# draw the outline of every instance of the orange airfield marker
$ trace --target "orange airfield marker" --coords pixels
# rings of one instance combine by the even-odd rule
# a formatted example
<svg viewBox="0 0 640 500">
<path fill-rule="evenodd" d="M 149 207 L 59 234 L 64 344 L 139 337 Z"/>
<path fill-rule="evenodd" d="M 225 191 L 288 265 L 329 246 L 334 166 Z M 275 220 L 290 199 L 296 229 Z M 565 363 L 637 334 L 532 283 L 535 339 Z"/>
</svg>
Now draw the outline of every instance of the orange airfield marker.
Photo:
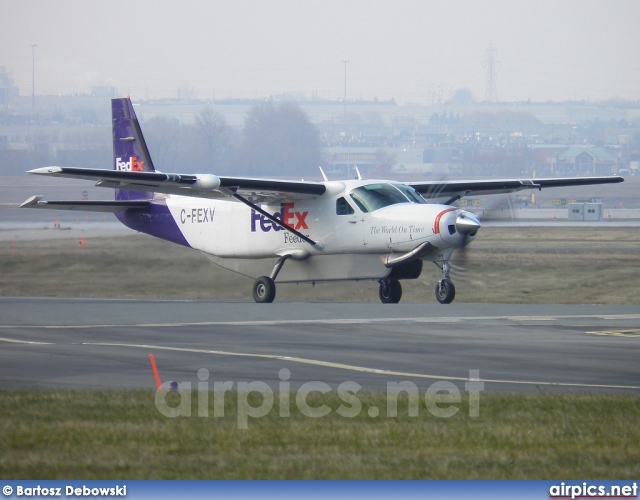
<svg viewBox="0 0 640 500">
<path fill-rule="evenodd" d="M 162 392 L 162 387 L 159 375 L 153 354 L 150 354 L 150 360 L 151 364 L 154 374 L 158 390 Z"/>
</svg>

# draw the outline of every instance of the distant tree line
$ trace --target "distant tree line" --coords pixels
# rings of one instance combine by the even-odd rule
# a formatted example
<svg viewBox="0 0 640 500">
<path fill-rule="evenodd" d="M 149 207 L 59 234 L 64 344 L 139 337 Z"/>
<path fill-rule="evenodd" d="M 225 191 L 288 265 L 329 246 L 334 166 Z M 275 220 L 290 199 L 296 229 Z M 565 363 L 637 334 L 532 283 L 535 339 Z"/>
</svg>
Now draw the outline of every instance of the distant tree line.
<svg viewBox="0 0 640 500">
<path fill-rule="evenodd" d="M 581 121 L 579 125 L 543 123 L 526 108 L 516 111 L 492 107 L 481 107 L 468 111 L 445 108 L 431 115 L 427 123 L 416 115 L 401 114 L 391 118 L 388 124 L 378 112 L 355 113 L 354 109 L 314 126 L 300 106 L 291 102 L 270 102 L 250 106 L 242 126 L 231 126 L 224 116 L 212 107 L 201 108 L 190 123 L 181 123 L 176 119 L 161 117 L 143 119 L 142 128 L 157 169 L 169 172 L 199 172 L 225 175 L 298 178 L 318 177 L 318 166 L 326 163 L 324 147 L 365 148 L 376 149 L 373 176 L 384 177 L 391 174 L 397 159 L 393 152 L 413 141 L 412 147 L 460 150 L 448 167 L 450 172 L 462 175 L 510 175 L 535 169 L 541 172 L 548 168 L 547 156 L 554 153 L 534 152 L 530 143 L 555 145 L 568 144 L 608 145 L 622 139 L 618 153 L 624 158 L 640 149 L 640 118 L 602 120 L 597 118 Z M 36 116 L 24 114 L 0 113 L 0 175 L 23 175 L 25 170 L 48 165 L 59 165 L 89 168 L 112 168 L 112 150 L 108 100 L 92 101 L 82 100 L 64 106 L 56 101 Z M 454 95 L 453 104 L 472 101 L 471 93 L 463 89 Z"/>
<path fill-rule="evenodd" d="M 182 125 L 176 120 L 157 117 L 145 123 L 143 129 L 156 169 L 179 172 L 199 172 L 232 175 L 304 177 L 317 174 L 317 168 L 323 161 L 318 131 L 301 108 L 295 104 L 285 102 L 277 105 L 269 103 L 253 107 L 247 115 L 243 130 L 238 130 L 230 126 L 224 116 L 207 107 L 197 114 L 192 125 Z"/>
<path fill-rule="evenodd" d="M 168 172 L 193 172 L 243 176 L 282 176 L 294 178 L 319 175 L 318 168 L 323 162 L 319 132 L 302 109 L 294 103 L 285 102 L 280 104 L 268 103 L 252 107 L 241 130 L 230 126 L 225 117 L 211 108 L 205 108 L 196 114 L 193 124 L 181 124 L 178 120 L 158 116 L 142 122 L 142 129 L 156 169 Z M 28 169 L 54 164 L 88 168 L 111 168 L 112 149 L 110 127 L 107 123 L 95 124 L 69 118 L 56 111 L 34 126 L 27 124 L 30 132 L 27 138 L 27 148 L 6 147 L 7 136 L 0 135 L 0 175 L 21 175 Z M 16 121 L 16 126 L 25 126 L 24 117 Z"/>
</svg>

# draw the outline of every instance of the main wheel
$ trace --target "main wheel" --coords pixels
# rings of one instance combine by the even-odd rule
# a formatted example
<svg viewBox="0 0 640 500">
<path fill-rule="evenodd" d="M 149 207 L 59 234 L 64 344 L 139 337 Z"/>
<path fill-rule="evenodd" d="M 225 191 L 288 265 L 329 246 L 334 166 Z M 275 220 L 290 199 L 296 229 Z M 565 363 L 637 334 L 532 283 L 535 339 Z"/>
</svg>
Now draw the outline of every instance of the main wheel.
<svg viewBox="0 0 640 500">
<path fill-rule="evenodd" d="M 254 284 L 253 289 L 253 297 L 256 303 L 271 303 L 274 301 L 276 294 L 276 287 L 274 282 L 271 278 L 266 276 L 262 276 L 257 279 Z"/>
<path fill-rule="evenodd" d="M 449 304 L 454 301 L 455 295 L 455 288 L 452 282 L 447 279 L 442 279 L 436 286 L 435 290 L 436 298 L 440 304 Z"/>
<path fill-rule="evenodd" d="M 383 280 L 380 281 L 379 294 L 380 299 L 382 303 L 399 303 L 401 299 L 402 295 L 402 289 L 401 285 L 399 281 L 394 279 L 385 281 Z"/>
</svg>

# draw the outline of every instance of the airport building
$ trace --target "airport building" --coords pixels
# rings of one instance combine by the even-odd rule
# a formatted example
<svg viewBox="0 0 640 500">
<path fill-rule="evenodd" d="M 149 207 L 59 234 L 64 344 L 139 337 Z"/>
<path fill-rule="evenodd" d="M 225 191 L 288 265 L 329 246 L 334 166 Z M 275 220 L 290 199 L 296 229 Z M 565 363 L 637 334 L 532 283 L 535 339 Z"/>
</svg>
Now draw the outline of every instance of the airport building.
<svg viewBox="0 0 640 500">
<path fill-rule="evenodd" d="M 568 221 L 603 221 L 604 219 L 603 203 L 572 203 L 568 205 Z"/>
<path fill-rule="evenodd" d="M 603 147 L 570 147 L 561 153 L 557 154 L 554 169 L 558 174 L 566 174 L 583 175 L 587 174 L 600 175 L 608 175 L 615 174 L 618 161 L 615 155 Z"/>
</svg>

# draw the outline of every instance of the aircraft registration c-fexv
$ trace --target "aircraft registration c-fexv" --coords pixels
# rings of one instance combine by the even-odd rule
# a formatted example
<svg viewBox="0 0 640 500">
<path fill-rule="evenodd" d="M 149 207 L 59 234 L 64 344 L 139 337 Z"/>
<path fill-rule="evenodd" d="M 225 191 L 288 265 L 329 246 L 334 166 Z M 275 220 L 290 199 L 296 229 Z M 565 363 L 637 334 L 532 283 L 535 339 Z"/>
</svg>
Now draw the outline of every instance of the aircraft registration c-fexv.
<svg viewBox="0 0 640 500">
<path fill-rule="evenodd" d="M 436 286 L 436 299 L 443 304 L 452 303 L 456 290 L 449 276 L 449 261 L 453 252 L 473 241 L 482 225 L 476 215 L 451 205 L 464 196 L 508 193 L 526 189 L 623 182 L 623 178 L 617 176 L 510 180 L 399 182 L 380 180 L 349 180 L 314 182 L 230 177 L 207 174 L 184 174 L 162 173 L 155 170 L 130 99 L 112 99 L 114 169 L 109 170 L 59 167 L 55 166 L 30 170 L 31 174 L 95 180 L 97 186 L 115 189 L 115 201 L 44 201 L 41 196 L 34 196 L 21 205 L 26 208 L 111 212 L 129 228 L 201 251 L 205 257 L 218 266 L 254 279 L 253 295 L 256 302 L 271 303 L 276 295 L 275 282 L 317 282 L 347 280 L 377 280 L 382 303 L 398 303 L 402 294 L 400 279 L 418 279 L 425 261 L 435 262 L 443 274 Z M 428 203 L 427 200 L 445 199 L 444 203 Z"/>
</svg>

